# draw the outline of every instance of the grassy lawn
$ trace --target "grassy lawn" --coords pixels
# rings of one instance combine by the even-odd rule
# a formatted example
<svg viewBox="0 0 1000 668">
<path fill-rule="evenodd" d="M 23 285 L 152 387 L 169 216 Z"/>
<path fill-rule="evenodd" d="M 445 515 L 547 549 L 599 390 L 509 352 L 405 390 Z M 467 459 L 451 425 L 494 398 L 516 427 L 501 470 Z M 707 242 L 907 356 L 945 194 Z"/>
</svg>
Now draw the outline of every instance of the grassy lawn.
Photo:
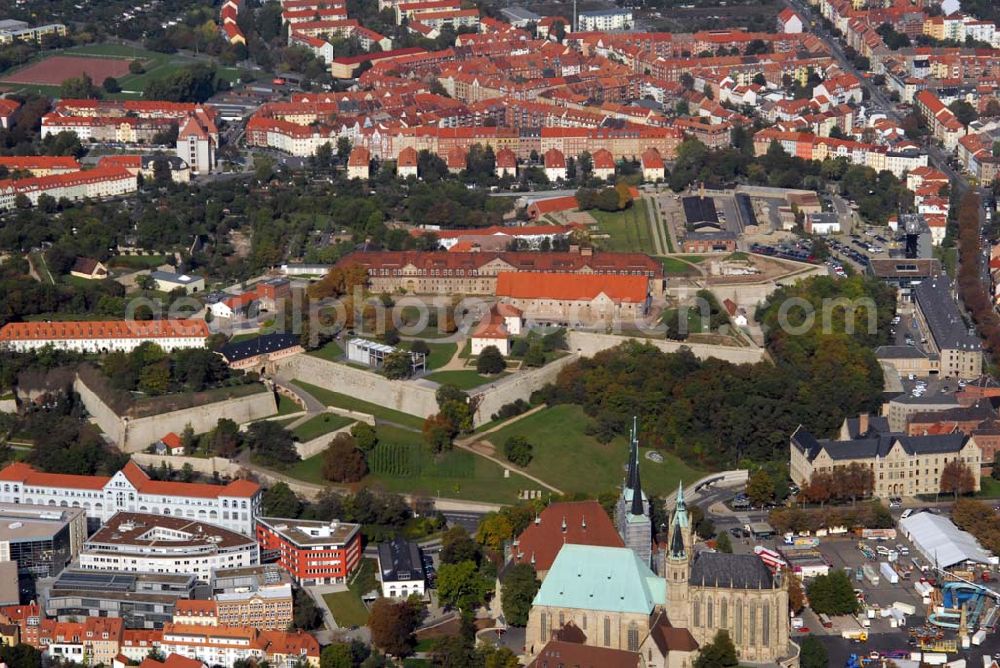
<svg viewBox="0 0 1000 668">
<path fill-rule="evenodd" d="M 400 493 L 420 494 L 498 503 L 514 503 L 518 493 L 521 489 L 536 487 L 533 483 L 516 474 L 504 479 L 502 467 L 464 450 L 454 450 L 436 456 L 425 447 L 420 433 L 382 424 L 376 427 L 380 443 L 369 456 L 370 473 L 362 482 L 377 485 L 385 490 Z M 316 484 L 324 484 L 321 473 L 322 453 L 297 463 L 285 471 L 287 475 Z"/>
<path fill-rule="evenodd" d="M 334 414 L 326 413 L 313 417 L 293 430 L 293 434 L 302 442 L 306 442 L 318 437 L 332 432 L 354 423 L 356 421 L 349 418 Z"/>
<path fill-rule="evenodd" d="M 665 274 L 679 276 L 693 276 L 700 275 L 700 272 L 694 267 L 674 257 L 662 257 L 659 258 L 663 265 Z"/>
<path fill-rule="evenodd" d="M 391 409 L 343 394 L 331 391 L 296 379 L 295 384 L 314 396 L 326 405 L 362 412 L 372 415 L 382 420 L 389 421 L 417 430 L 421 429 L 423 424 L 422 418 Z"/>
<path fill-rule="evenodd" d="M 634 200 L 632 207 L 619 212 L 607 212 L 594 209 L 588 212 L 597 221 L 600 232 L 611 236 L 606 242 L 608 250 L 623 252 L 656 252 L 646 214 L 646 204 L 643 199 Z"/>
<path fill-rule="evenodd" d="M 110 266 L 116 268 L 120 267 L 139 270 L 144 269 L 154 269 L 159 266 L 163 265 L 166 261 L 166 257 L 161 255 L 148 255 L 144 256 L 130 255 L 121 255 L 111 258 L 109 261 Z"/>
<path fill-rule="evenodd" d="M 978 494 L 979 497 L 992 498 L 996 498 L 1000 497 L 1000 481 L 985 475 L 981 477 L 981 490 Z"/>
<path fill-rule="evenodd" d="M 613 489 L 621 484 L 628 453 L 627 439 L 619 436 L 606 446 L 584 432 L 590 420 L 577 405 L 557 405 L 540 411 L 488 435 L 488 439 L 500 452 L 507 438 L 518 435 L 526 437 L 534 446 L 534 458 L 526 471 L 570 493 L 577 492 L 593 494 Z M 675 491 L 679 480 L 689 483 L 703 476 L 705 472 L 689 466 L 673 455 L 661 451 L 664 461 L 658 464 L 645 458 L 646 449 L 641 449 L 641 473 L 643 488 L 653 494 L 663 495 Z M 572 466 L 572 475 L 567 475 L 567 466 Z"/>
<path fill-rule="evenodd" d="M 286 415 L 301 412 L 302 408 L 293 400 L 283 395 L 278 395 L 278 415 Z"/>
<path fill-rule="evenodd" d="M 429 369 L 436 369 L 448 363 L 454 355 L 457 349 L 457 343 L 452 342 L 448 343 L 428 343 L 428 347 L 430 351 L 427 357 L 427 365 Z M 407 350 L 413 342 L 409 341 L 404 344 Z"/>
<path fill-rule="evenodd" d="M 700 312 L 696 308 L 690 307 L 683 307 L 686 313 L 687 325 L 687 334 L 701 334 L 704 330 L 702 326 L 703 322 Z M 679 316 L 678 313 L 679 309 L 675 308 L 671 308 L 664 311 L 661 317 L 661 322 L 665 323 L 672 322 L 677 322 Z"/>
<path fill-rule="evenodd" d="M 452 370 L 433 373 L 427 376 L 426 379 L 442 384 L 451 384 L 461 389 L 465 390 L 475 388 L 488 383 L 494 382 L 509 375 L 509 373 L 503 372 L 489 376 L 484 376 L 473 370 Z"/>
<path fill-rule="evenodd" d="M 307 354 L 329 361 L 337 361 L 345 354 L 342 348 L 336 340 L 331 340 L 322 347 L 311 351 Z"/>
<path fill-rule="evenodd" d="M 323 599 L 333 616 L 338 626 L 346 628 L 366 625 L 369 615 L 368 610 L 358 595 L 351 591 L 344 591 L 324 595 Z"/>
</svg>

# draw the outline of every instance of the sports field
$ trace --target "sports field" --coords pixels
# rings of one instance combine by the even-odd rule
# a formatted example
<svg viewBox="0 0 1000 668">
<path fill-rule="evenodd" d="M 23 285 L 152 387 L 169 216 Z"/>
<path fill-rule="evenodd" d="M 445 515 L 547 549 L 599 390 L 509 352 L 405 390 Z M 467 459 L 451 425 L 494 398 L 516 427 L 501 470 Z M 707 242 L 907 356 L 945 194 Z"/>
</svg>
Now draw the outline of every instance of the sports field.
<svg viewBox="0 0 1000 668">
<path fill-rule="evenodd" d="M 129 61 L 123 59 L 59 55 L 49 57 L 29 65 L 5 77 L 3 81 L 7 83 L 57 86 L 67 79 L 81 76 L 86 74 L 99 85 L 108 77 L 117 78 L 129 74 Z"/>
</svg>

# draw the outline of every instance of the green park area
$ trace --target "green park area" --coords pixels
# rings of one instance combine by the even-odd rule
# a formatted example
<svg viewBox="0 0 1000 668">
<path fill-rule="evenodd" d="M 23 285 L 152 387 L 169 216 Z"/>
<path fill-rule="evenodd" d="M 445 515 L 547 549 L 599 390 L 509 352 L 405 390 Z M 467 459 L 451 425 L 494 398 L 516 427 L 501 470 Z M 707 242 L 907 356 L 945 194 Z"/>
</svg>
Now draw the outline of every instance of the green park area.
<svg viewBox="0 0 1000 668">
<path fill-rule="evenodd" d="M 329 413 L 324 413 L 311 418 L 293 430 L 293 434 L 301 442 L 306 442 L 323 435 L 328 434 L 347 426 L 356 421 L 340 415 Z"/>
<path fill-rule="evenodd" d="M 463 370 L 453 370 L 436 372 L 427 376 L 426 379 L 443 385 L 448 384 L 453 385 L 463 390 L 473 389 L 482 385 L 494 382 L 509 375 L 507 372 L 503 372 L 487 376 L 480 374 L 473 369 L 467 369 Z"/>
<path fill-rule="evenodd" d="M 431 452 L 425 444 L 421 432 L 381 424 L 376 427 L 379 443 L 367 456 L 370 473 L 362 484 L 372 484 L 391 492 L 444 497 L 499 503 L 514 503 L 521 489 L 538 487 L 534 483 L 514 473 L 505 479 L 503 467 L 465 450 L 457 449 L 438 454 Z M 311 483 L 322 484 L 322 453 L 295 464 L 286 471 L 288 475 Z"/>
<path fill-rule="evenodd" d="M 329 361 L 340 361 L 344 354 L 344 350 L 337 341 L 331 340 L 321 347 L 311 351 L 307 354 Z"/>
<path fill-rule="evenodd" d="M 659 258 L 662 263 L 664 269 L 664 273 L 669 276 L 700 276 L 700 270 L 691 264 L 691 258 L 684 256 L 671 256 L 669 257 L 663 257 Z"/>
<path fill-rule="evenodd" d="M 537 412 L 485 436 L 497 449 L 497 456 L 502 457 L 503 445 L 509 437 L 524 436 L 533 446 L 533 458 L 526 471 L 566 492 L 595 494 L 613 489 L 621 484 L 627 460 L 628 445 L 626 437 L 619 437 L 606 444 L 601 443 L 585 432 L 590 420 L 578 405 L 555 405 Z M 707 472 L 692 468 L 670 453 L 657 451 L 664 461 L 656 462 L 646 458 L 647 449 L 641 448 L 641 471 L 643 488 L 652 494 L 664 495 L 677 488 L 678 479 L 687 484 L 703 476 Z"/>
<path fill-rule="evenodd" d="M 353 579 L 349 582 L 347 591 L 337 592 L 323 595 L 323 599 L 339 627 L 346 628 L 365 625 L 368 621 L 369 613 L 361 597 L 378 586 L 375 576 L 376 563 L 374 559 L 363 559 L 360 566 Z"/>
<path fill-rule="evenodd" d="M 598 232 L 609 235 L 609 239 L 602 241 L 602 245 L 608 250 L 620 252 L 655 252 L 655 247 L 652 239 L 646 212 L 646 202 L 642 199 L 636 199 L 632 206 L 621 211 L 609 212 L 593 209 L 588 211 L 598 224 Z"/>
<path fill-rule="evenodd" d="M 140 97 L 150 81 L 164 77 L 193 64 L 203 62 L 189 57 L 155 52 L 122 44 L 105 43 L 79 46 L 65 50 L 63 55 L 73 55 L 120 58 L 130 60 L 141 60 L 145 70 L 142 74 L 129 74 L 120 78 L 119 83 L 123 92 L 114 97 Z M 216 67 L 218 79 L 232 83 L 241 77 L 238 69 L 229 67 Z"/>
<path fill-rule="evenodd" d="M 423 419 L 419 417 L 391 409 L 344 394 L 328 390 L 296 379 L 293 383 L 307 392 L 326 405 L 360 412 L 372 415 L 378 419 L 395 423 L 404 427 L 417 430 L 422 429 Z"/>
</svg>

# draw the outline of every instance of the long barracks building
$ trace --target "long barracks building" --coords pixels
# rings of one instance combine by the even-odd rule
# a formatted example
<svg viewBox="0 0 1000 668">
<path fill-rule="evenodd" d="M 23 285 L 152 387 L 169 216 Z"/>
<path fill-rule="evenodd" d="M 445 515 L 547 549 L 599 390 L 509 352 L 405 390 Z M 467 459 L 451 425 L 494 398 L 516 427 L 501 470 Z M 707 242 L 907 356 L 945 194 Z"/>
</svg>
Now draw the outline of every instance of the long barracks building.
<svg viewBox="0 0 1000 668">
<path fill-rule="evenodd" d="M 152 480 L 135 462 L 131 461 L 111 477 L 44 473 L 25 463 L 12 463 L 0 471 L 0 502 L 83 508 L 92 524 L 105 523 L 118 512 L 147 513 L 205 521 L 248 536 L 254 536 L 255 521 L 260 509 L 261 489 L 257 483 L 247 480 L 236 480 L 225 485 L 160 481 Z"/>
<path fill-rule="evenodd" d="M 631 253 L 594 252 L 584 249 L 577 252 L 503 252 L 495 253 L 473 252 L 433 252 L 411 251 L 359 252 L 348 254 L 338 262 L 338 267 L 359 264 L 367 270 L 370 289 L 374 292 L 397 293 L 495 295 L 497 286 L 497 276 L 503 272 L 519 273 L 523 272 L 585 274 L 630 276 L 646 276 L 649 282 L 649 291 L 655 295 L 661 294 L 664 288 L 662 265 L 645 254 Z"/>
</svg>

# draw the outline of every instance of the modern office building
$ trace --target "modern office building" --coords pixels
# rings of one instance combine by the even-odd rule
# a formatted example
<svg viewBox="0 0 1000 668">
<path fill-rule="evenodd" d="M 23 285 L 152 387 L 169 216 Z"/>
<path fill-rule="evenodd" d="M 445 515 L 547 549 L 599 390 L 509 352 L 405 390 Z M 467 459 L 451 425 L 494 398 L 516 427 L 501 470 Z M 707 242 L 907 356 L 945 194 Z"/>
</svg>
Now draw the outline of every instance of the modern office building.
<svg viewBox="0 0 1000 668">
<path fill-rule="evenodd" d="M 295 581 L 303 586 L 343 583 L 359 564 L 361 556 L 361 542 L 360 525 L 340 522 L 336 520 L 330 522 L 260 517 L 257 522 L 257 540 L 261 550 L 261 559 L 265 561 L 274 560 L 287 570 Z"/>
<path fill-rule="evenodd" d="M 42 606 L 46 614 L 61 620 L 91 616 L 115 617 L 124 619 L 126 628 L 147 629 L 161 628 L 164 623 L 172 621 L 177 601 L 195 597 L 197 581 L 194 575 L 142 574 L 68 569 L 45 591 L 41 592 Z"/>
<path fill-rule="evenodd" d="M 17 562 L 18 574 L 40 577 L 55 577 L 79 554 L 87 534 L 86 518 L 82 508 L 57 508 L 42 506 L 2 503 L 0 507 L 0 562 Z"/>
<path fill-rule="evenodd" d="M 259 549 L 255 539 L 213 524 L 184 518 L 141 513 L 120 512 L 114 516 L 87 540 L 78 558 L 82 569 L 145 573 L 192 574 L 200 581 L 208 584 L 215 569 L 253 566 L 259 564 Z"/>
</svg>

